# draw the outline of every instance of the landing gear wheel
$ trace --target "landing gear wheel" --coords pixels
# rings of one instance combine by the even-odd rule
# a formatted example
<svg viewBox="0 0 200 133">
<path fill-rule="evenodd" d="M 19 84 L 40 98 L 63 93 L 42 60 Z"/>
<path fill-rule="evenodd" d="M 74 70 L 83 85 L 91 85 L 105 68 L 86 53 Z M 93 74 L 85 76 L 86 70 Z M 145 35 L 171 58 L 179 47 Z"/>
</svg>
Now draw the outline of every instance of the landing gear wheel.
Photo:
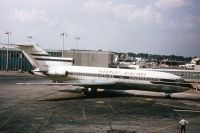
<svg viewBox="0 0 200 133">
<path fill-rule="evenodd" d="M 82 89 L 81 90 L 81 94 L 83 95 L 87 95 L 88 93 L 88 89 L 86 88 Z"/>
<path fill-rule="evenodd" d="M 172 98 L 171 97 L 171 95 L 170 94 L 166 94 L 165 98 L 166 97 L 168 99 Z"/>
<path fill-rule="evenodd" d="M 91 93 L 92 95 L 96 95 L 97 92 L 97 88 L 91 88 Z"/>
</svg>

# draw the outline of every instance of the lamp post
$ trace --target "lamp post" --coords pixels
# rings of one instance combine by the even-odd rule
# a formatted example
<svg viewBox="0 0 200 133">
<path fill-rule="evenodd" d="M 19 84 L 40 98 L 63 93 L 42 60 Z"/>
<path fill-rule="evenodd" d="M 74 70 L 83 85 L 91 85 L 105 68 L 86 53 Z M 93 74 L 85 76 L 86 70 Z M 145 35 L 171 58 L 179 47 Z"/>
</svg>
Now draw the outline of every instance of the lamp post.
<svg viewBox="0 0 200 133">
<path fill-rule="evenodd" d="M 80 39 L 80 37 L 75 37 L 76 43 L 75 49 L 76 48 L 77 49 L 78 42 Z"/>
<path fill-rule="evenodd" d="M 22 58 L 23 60 L 22 54 L 21 52 L 20 57 L 21 61 L 20 65 L 21 69 L 21 72 L 23 72 L 23 67 L 22 69 L 23 64 L 22 66 L 23 61 Z"/>
<path fill-rule="evenodd" d="M 63 38 L 62 51 L 62 57 L 64 57 L 64 37 L 67 36 L 67 33 L 62 33 L 60 34 Z"/>
<path fill-rule="evenodd" d="M 28 41 L 29 43 L 31 38 L 32 40 L 32 36 L 27 36 Z"/>
<path fill-rule="evenodd" d="M 7 47 L 6 62 L 6 69 L 8 72 L 8 49 L 9 45 Z M 7 32 L 9 31 L 5 32 L 6 35 L 7 33 L 8 40 L 8 44 L 9 44 L 9 40 L 10 38 L 11 32 Z"/>
</svg>

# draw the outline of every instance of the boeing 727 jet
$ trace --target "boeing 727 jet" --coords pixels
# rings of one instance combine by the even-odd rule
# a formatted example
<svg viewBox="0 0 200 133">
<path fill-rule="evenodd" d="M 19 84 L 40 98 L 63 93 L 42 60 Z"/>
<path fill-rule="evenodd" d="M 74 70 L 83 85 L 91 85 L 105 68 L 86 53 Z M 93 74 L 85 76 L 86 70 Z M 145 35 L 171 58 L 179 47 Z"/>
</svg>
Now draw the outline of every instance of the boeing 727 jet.
<svg viewBox="0 0 200 133">
<path fill-rule="evenodd" d="M 25 43 L 21 44 L 9 44 L 21 50 L 26 57 L 30 62 L 34 68 L 31 72 L 36 75 L 42 76 L 56 82 L 50 83 L 19 83 L 21 84 L 56 85 L 71 85 L 84 87 L 81 91 L 82 94 L 87 94 L 89 88 L 91 88 L 91 92 L 96 92 L 98 88 L 106 89 L 123 90 L 139 90 L 159 92 L 164 92 L 167 96 L 171 96 L 168 94 L 187 91 L 193 87 L 190 84 L 184 83 L 184 79 L 176 75 L 168 73 L 162 72 L 142 70 L 136 70 L 126 69 L 112 68 L 96 67 L 74 66 L 72 58 L 52 57 L 45 51 L 36 44 L 30 43 Z"/>
</svg>

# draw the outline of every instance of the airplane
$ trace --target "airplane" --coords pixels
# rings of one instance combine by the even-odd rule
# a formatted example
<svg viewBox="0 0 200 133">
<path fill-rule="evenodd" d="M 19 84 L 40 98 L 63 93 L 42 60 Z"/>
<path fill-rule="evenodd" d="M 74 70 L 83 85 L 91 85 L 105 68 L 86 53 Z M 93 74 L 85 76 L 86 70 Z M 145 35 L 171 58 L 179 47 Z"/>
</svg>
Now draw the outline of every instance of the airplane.
<svg viewBox="0 0 200 133">
<path fill-rule="evenodd" d="M 181 92 L 187 91 L 193 88 L 191 84 L 185 83 L 184 79 L 179 76 L 165 72 L 151 71 L 137 69 L 137 70 L 130 69 L 110 68 L 98 67 L 76 66 L 73 65 L 73 59 L 71 58 L 56 57 L 52 57 L 45 51 L 35 43 L 18 43 L 14 44 L 2 44 L 5 45 L 10 45 L 16 48 L 21 50 L 22 52 L 32 65 L 34 69 L 30 71 L 32 74 L 41 76 L 51 80 L 55 82 L 49 83 L 17 83 L 23 85 L 58 85 L 62 86 L 71 85 L 76 86 L 83 87 L 80 94 L 87 95 L 90 87 L 91 93 L 95 94 L 99 88 L 103 89 L 118 90 L 140 90 L 147 91 L 162 92 L 166 94 L 166 97 L 170 98 L 171 94 Z"/>
</svg>

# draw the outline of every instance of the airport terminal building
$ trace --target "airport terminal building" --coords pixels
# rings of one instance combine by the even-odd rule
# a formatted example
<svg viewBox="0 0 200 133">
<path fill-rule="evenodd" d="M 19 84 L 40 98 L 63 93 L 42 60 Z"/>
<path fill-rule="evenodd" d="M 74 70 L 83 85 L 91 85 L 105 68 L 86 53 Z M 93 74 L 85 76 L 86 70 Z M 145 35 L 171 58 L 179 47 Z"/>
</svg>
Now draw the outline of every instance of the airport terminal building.
<svg viewBox="0 0 200 133">
<path fill-rule="evenodd" d="M 7 48 L 0 48 L 0 70 L 6 70 L 6 69 L 10 71 L 27 71 L 32 69 L 32 65 L 30 63 L 22 53 L 21 51 L 17 49 L 11 48 L 8 49 L 8 63 L 7 60 Z M 49 50 L 48 53 L 52 56 L 58 57 L 61 56 L 61 52 L 59 51 Z"/>
<path fill-rule="evenodd" d="M 74 60 L 74 65 L 79 66 L 84 66 L 101 67 L 108 67 L 115 62 L 115 55 L 116 53 L 108 51 L 94 50 L 79 50 L 73 49 L 71 50 L 65 50 L 64 55 L 64 57 L 73 58 Z"/>
</svg>

